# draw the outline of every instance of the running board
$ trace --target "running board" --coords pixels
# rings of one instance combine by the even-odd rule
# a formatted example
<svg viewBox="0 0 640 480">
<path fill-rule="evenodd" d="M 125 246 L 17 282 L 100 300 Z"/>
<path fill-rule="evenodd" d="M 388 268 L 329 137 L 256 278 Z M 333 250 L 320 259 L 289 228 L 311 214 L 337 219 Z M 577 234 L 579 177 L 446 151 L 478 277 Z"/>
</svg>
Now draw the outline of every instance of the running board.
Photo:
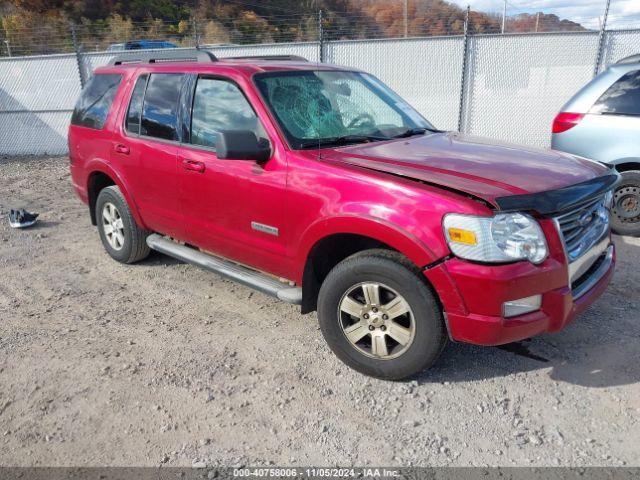
<svg viewBox="0 0 640 480">
<path fill-rule="evenodd" d="M 277 298 L 285 302 L 298 305 L 302 304 L 302 288 L 289 286 L 267 275 L 223 259 L 177 243 L 169 239 L 156 234 L 152 234 L 147 237 L 146 242 L 151 249 L 210 271 L 266 294 Z"/>
</svg>

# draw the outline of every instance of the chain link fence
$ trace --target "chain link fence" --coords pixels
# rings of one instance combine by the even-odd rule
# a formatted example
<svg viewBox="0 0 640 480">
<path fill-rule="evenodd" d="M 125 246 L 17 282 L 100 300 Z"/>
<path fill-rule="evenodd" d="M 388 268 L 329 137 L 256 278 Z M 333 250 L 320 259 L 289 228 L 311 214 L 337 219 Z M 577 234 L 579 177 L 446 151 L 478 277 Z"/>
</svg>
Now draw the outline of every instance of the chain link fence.
<svg viewBox="0 0 640 480">
<path fill-rule="evenodd" d="M 0 154 L 26 154 L 65 153 L 67 149 L 66 133 L 73 108 L 81 90 L 77 59 L 74 54 L 33 57 L 14 57 L 0 59 Z"/>
<path fill-rule="evenodd" d="M 463 37 L 432 37 L 428 39 L 411 39 L 327 42 L 324 55 L 326 62 L 357 68 L 373 74 L 389 85 L 436 126 L 445 129 L 457 129 L 458 107 L 462 77 Z"/>
<path fill-rule="evenodd" d="M 549 146 L 552 120 L 564 103 L 592 78 L 597 53 L 598 33 L 534 34 L 484 36 L 472 37 L 470 42 L 469 59 L 464 91 L 465 99 L 461 127 L 462 131 L 515 143 L 544 147 Z"/>
<path fill-rule="evenodd" d="M 549 146 L 552 119 L 564 103 L 598 71 L 626 56 L 640 52 L 640 30 L 607 31 L 602 37 L 598 32 L 583 32 L 456 36 L 370 40 L 325 41 L 305 42 L 207 47 L 219 57 L 286 54 L 303 56 L 312 62 L 322 61 L 360 69 L 373 73 L 399 93 L 439 128 L 464 132 L 504 141 L 542 147 Z M 95 68 L 107 64 L 116 52 L 79 53 L 74 54 L 0 58 L 0 154 L 63 154 L 67 152 L 67 130 L 72 109 L 84 81 L 89 78 Z"/>
</svg>

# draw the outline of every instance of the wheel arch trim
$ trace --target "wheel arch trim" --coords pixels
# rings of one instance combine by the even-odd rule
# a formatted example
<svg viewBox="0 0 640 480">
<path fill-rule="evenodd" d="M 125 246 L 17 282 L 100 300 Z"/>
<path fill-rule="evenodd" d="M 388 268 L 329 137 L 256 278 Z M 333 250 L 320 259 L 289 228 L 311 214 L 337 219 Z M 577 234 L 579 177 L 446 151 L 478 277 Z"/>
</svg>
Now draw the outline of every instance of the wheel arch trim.
<svg viewBox="0 0 640 480">
<path fill-rule="evenodd" d="M 299 243 L 296 280 L 301 282 L 304 266 L 315 246 L 321 241 L 333 235 L 349 234 L 362 236 L 385 244 L 404 255 L 420 268 L 437 260 L 439 256 L 421 239 L 411 233 L 399 228 L 395 225 L 373 217 L 365 217 L 355 215 L 343 215 L 320 219 L 309 227 L 303 234 Z"/>
</svg>

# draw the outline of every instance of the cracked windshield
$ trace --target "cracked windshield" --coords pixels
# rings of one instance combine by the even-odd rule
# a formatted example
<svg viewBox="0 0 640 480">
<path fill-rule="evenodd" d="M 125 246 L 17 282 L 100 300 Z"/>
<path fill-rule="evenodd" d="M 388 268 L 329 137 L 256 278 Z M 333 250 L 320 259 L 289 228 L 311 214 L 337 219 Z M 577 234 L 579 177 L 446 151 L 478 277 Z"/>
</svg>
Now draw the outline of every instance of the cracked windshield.
<svg viewBox="0 0 640 480">
<path fill-rule="evenodd" d="M 292 148 L 300 149 L 353 144 L 417 135 L 434 130 L 431 124 L 396 94 L 373 76 L 357 72 L 331 71 L 305 71 L 301 72 L 279 72 L 256 75 L 256 83 Z"/>
</svg>

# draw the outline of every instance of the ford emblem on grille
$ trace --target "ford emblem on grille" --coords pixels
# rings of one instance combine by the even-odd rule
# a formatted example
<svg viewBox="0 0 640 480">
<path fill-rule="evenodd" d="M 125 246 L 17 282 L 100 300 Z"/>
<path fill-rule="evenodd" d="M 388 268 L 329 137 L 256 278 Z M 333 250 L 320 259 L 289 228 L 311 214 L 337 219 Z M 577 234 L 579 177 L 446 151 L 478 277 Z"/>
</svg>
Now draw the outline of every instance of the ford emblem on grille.
<svg viewBox="0 0 640 480">
<path fill-rule="evenodd" d="M 589 212 L 585 212 L 578 218 L 576 223 L 581 227 L 584 227 L 590 224 L 594 217 L 594 214 L 596 214 L 596 211 L 587 211 Z"/>
<path fill-rule="evenodd" d="M 586 252 L 599 242 L 609 232 L 609 211 L 606 207 L 602 198 L 596 198 L 585 202 L 580 206 L 556 218 L 564 241 L 567 254 L 570 263 L 581 257 Z"/>
</svg>

